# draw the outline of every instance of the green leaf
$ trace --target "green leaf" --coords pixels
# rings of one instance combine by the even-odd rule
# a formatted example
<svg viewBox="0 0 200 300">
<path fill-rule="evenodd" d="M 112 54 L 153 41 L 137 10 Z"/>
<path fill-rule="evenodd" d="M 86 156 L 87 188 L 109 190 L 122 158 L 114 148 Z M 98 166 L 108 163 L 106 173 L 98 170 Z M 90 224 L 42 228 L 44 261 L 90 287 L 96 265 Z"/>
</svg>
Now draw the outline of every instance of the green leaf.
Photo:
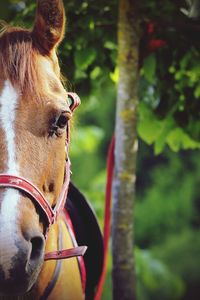
<svg viewBox="0 0 200 300">
<path fill-rule="evenodd" d="M 97 66 L 91 71 L 90 76 L 90 77 L 93 81 L 94 80 L 98 77 L 99 77 L 99 76 L 101 73 L 101 68 L 98 66 Z"/>
<path fill-rule="evenodd" d="M 194 93 L 194 95 L 196 99 L 200 98 L 200 85 L 199 85 L 195 88 Z"/>
<path fill-rule="evenodd" d="M 171 115 L 167 116 L 165 119 L 161 120 L 157 119 L 156 115 L 154 114 L 146 104 L 142 103 L 140 103 L 138 111 L 139 111 L 139 117 L 138 128 L 137 128 L 139 136 L 149 145 L 154 143 L 154 150 L 156 155 L 160 154 L 163 150 L 166 143 L 166 139 L 168 135 L 171 131 L 174 126 L 174 121 Z"/>
<path fill-rule="evenodd" d="M 156 155 L 160 154 L 164 149 L 166 143 L 166 139 L 169 133 L 174 126 L 174 122 L 173 118 L 169 115 L 169 116 L 165 118 L 166 119 L 160 121 L 160 128 L 157 139 L 156 138 L 154 149 Z"/>
<path fill-rule="evenodd" d="M 106 41 L 104 45 L 104 48 L 111 50 L 116 50 L 117 49 L 117 45 L 111 41 Z"/>
<path fill-rule="evenodd" d="M 117 66 L 114 71 L 115 72 L 110 73 L 110 77 L 112 81 L 116 84 L 118 83 L 119 79 L 119 69 Z"/>
<path fill-rule="evenodd" d="M 87 73 L 83 71 L 80 69 L 76 69 L 75 74 L 75 79 L 78 80 L 79 80 L 87 78 Z"/>
<path fill-rule="evenodd" d="M 154 54 L 149 55 L 144 61 L 143 66 L 143 74 L 146 79 L 149 83 L 154 83 L 156 67 L 156 58 Z"/>
<path fill-rule="evenodd" d="M 96 58 L 96 52 L 94 48 L 86 48 L 88 49 L 84 49 L 76 50 L 75 55 L 75 61 L 76 67 L 82 70 L 86 70 L 94 61 Z"/>
<path fill-rule="evenodd" d="M 172 131 L 170 133 L 167 137 L 167 142 L 169 146 L 173 151 L 177 152 L 181 149 L 193 149 L 200 148 L 200 143 L 193 140 L 189 137 L 189 135 L 184 132 L 183 129 L 178 127 L 179 128 L 176 128 Z"/>
<path fill-rule="evenodd" d="M 138 109 L 139 115 L 139 119 L 137 128 L 139 136 L 148 144 L 150 145 L 151 144 L 156 140 L 160 130 L 161 125 L 159 121 L 155 118 L 155 116 L 151 110 L 143 103 L 140 103 Z"/>
</svg>

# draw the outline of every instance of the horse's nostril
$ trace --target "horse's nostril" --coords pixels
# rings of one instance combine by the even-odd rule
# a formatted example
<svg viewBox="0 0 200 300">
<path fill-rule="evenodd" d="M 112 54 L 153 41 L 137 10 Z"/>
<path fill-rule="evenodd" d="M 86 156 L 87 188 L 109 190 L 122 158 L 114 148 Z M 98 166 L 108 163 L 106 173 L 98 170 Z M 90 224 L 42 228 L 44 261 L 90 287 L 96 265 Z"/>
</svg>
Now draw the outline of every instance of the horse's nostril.
<svg viewBox="0 0 200 300">
<path fill-rule="evenodd" d="M 38 237 L 34 237 L 30 240 L 32 247 L 30 256 L 30 260 L 33 261 L 37 260 L 43 256 L 44 248 L 44 241 L 43 237 L 37 236 Z"/>
</svg>

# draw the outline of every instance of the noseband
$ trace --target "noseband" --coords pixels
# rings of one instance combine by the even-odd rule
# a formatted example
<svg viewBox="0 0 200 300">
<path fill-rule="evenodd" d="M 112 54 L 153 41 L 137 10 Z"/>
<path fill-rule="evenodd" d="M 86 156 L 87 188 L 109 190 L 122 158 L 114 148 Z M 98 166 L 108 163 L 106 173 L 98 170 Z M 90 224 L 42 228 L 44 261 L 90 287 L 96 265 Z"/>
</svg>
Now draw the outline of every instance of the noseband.
<svg viewBox="0 0 200 300">
<path fill-rule="evenodd" d="M 7 187 L 16 189 L 28 195 L 28 197 L 35 201 L 42 211 L 45 218 L 45 226 L 46 224 L 45 233 L 45 238 L 47 238 L 48 233 L 50 226 L 56 222 L 58 217 L 64 208 L 68 191 L 71 171 L 70 170 L 70 161 L 68 155 L 68 151 L 70 140 L 70 125 L 68 122 L 66 137 L 66 157 L 67 157 L 65 169 L 65 175 L 63 185 L 61 191 L 54 208 L 52 208 L 47 200 L 41 191 L 32 183 L 26 179 L 22 177 L 9 174 L 0 174 L 0 187 Z M 58 259 L 68 258 L 70 257 L 83 255 L 88 247 L 82 246 L 79 247 L 47 253 L 45 256 L 45 260 Z M 72 113 L 80 103 L 80 99 L 77 94 L 73 93 L 68 93 L 68 97 L 71 99 L 70 109 Z"/>
</svg>

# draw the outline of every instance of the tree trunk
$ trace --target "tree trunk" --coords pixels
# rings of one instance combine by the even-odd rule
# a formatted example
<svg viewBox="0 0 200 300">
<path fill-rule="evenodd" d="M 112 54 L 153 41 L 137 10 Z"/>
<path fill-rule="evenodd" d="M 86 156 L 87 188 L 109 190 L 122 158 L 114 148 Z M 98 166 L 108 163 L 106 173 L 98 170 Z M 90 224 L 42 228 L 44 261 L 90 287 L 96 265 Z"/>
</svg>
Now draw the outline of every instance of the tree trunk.
<svg viewBox="0 0 200 300">
<path fill-rule="evenodd" d="M 133 207 L 135 195 L 136 165 L 136 155 L 138 147 L 138 143 L 136 133 L 136 109 L 138 100 L 137 96 L 138 82 L 138 59 L 139 37 L 139 19 L 137 13 L 137 0 L 119 0 L 119 7 L 118 42 L 118 56 L 119 80 L 117 98 L 116 128 L 115 131 L 116 140 L 115 151 L 115 167 L 112 192 L 113 196 L 113 217 L 112 240 L 113 262 L 113 300 L 135 300 L 135 294 L 133 244 Z"/>
</svg>

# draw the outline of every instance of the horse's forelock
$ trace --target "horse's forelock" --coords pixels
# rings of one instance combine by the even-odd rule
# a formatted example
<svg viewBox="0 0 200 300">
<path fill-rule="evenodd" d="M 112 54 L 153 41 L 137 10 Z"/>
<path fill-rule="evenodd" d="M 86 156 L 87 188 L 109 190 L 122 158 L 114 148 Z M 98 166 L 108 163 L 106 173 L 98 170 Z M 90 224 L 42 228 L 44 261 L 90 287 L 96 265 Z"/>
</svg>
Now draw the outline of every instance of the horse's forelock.
<svg viewBox="0 0 200 300">
<path fill-rule="evenodd" d="M 37 66 L 37 59 L 38 51 L 34 44 L 33 37 L 32 39 L 31 31 L 19 28 L 15 28 L 7 26 L 3 26 L 0 35 L 0 65 L 2 74 L 4 78 L 10 80 L 11 83 L 19 89 L 20 93 L 30 93 L 39 94 L 40 90 L 41 78 L 38 77 L 40 73 Z"/>
</svg>

